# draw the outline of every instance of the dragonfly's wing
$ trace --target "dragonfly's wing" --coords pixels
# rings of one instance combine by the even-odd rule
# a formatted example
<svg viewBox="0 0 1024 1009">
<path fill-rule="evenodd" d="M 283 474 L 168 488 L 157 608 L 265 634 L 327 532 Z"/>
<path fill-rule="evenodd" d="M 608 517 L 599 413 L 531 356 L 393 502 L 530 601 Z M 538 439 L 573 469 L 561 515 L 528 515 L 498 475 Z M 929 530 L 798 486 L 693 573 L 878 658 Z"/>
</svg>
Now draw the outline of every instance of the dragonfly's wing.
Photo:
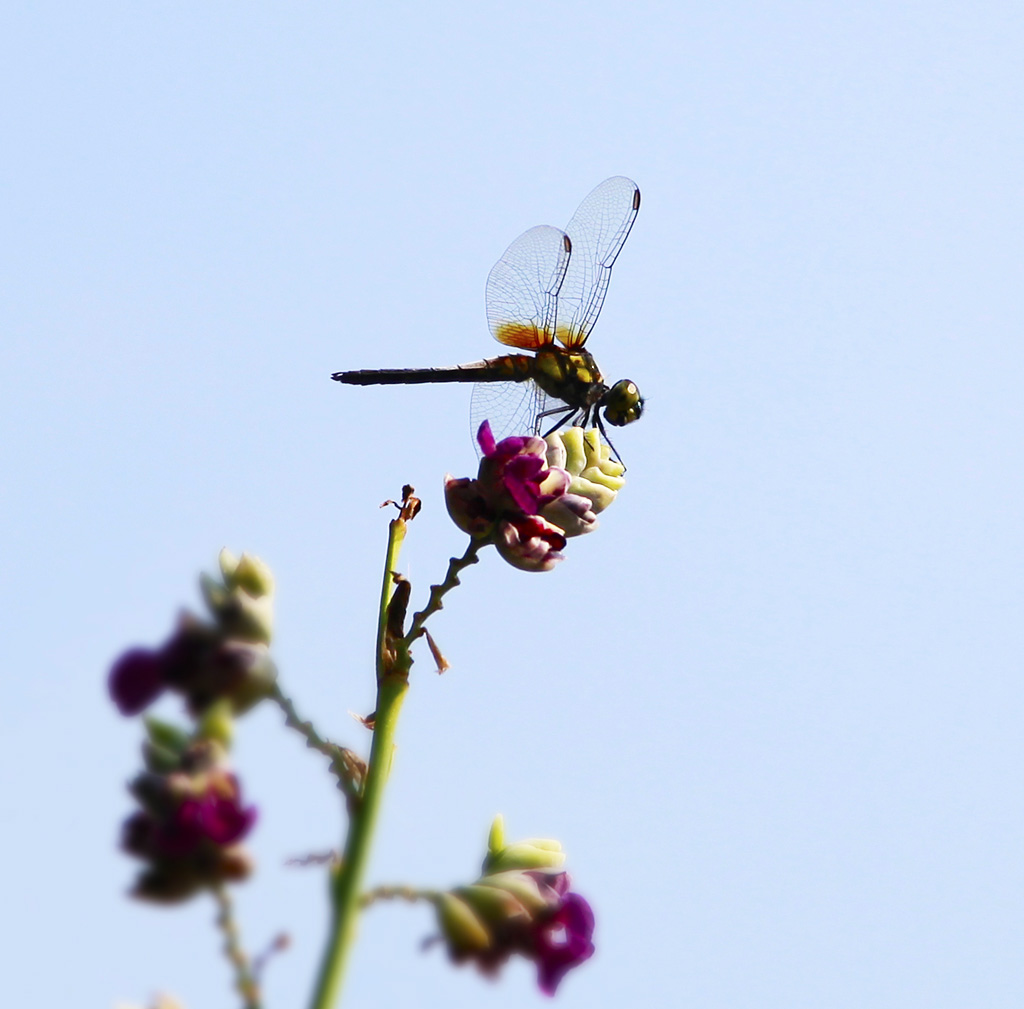
<svg viewBox="0 0 1024 1009">
<path fill-rule="evenodd" d="M 532 381 L 519 382 L 503 382 L 477 383 L 473 389 L 470 410 L 471 432 L 478 456 L 480 452 L 476 439 L 477 431 L 484 420 L 489 421 L 493 435 L 497 441 L 513 435 L 523 436 L 537 433 L 537 417 L 550 407 L 550 398 Z"/>
<path fill-rule="evenodd" d="M 612 267 L 632 227 L 640 205 L 640 191 L 633 181 L 625 177 L 617 176 L 605 180 L 584 199 L 566 228 L 572 247 L 572 256 L 558 298 L 557 339 L 568 348 L 582 348 L 600 313 L 605 297 Z"/>
<path fill-rule="evenodd" d="M 528 230 L 511 244 L 490 272 L 486 287 L 486 311 L 491 334 L 501 343 L 522 349 L 535 350 L 553 342 L 556 322 L 557 299 L 570 258 L 571 247 L 565 233 L 555 227 L 539 226 Z"/>
</svg>

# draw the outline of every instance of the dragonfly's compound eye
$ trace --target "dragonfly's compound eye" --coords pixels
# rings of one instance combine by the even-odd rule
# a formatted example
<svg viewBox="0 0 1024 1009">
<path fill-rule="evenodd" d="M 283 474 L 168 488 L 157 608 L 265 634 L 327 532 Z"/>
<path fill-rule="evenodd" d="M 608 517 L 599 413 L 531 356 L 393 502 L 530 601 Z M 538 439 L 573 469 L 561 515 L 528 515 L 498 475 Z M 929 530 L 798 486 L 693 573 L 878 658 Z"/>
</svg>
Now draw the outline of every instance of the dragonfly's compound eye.
<svg viewBox="0 0 1024 1009">
<path fill-rule="evenodd" d="M 644 401 L 635 383 L 629 380 L 620 380 L 613 385 L 606 395 L 604 403 L 604 419 L 613 426 L 623 426 L 636 420 L 643 414 Z"/>
</svg>

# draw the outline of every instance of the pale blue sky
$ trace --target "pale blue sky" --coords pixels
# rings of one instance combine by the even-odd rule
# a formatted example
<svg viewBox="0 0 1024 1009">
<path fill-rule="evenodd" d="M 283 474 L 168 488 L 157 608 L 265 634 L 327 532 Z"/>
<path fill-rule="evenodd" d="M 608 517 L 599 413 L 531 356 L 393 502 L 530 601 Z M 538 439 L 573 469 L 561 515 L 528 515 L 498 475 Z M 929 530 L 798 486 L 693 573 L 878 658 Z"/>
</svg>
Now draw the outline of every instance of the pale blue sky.
<svg viewBox="0 0 1024 1009">
<path fill-rule="evenodd" d="M 3 530 L 0 741 L 3 991 L 7 1005 L 103 1006 L 169 989 L 193 1009 L 233 1005 L 208 903 L 164 913 L 124 899 L 135 866 L 114 850 L 139 743 L 139 724 L 117 718 L 103 696 L 106 665 L 125 644 L 160 641 L 223 544 L 261 554 L 279 578 L 277 655 L 287 691 L 339 741 L 362 748 L 366 735 L 346 713 L 372 707 L 372 633 L 387 519 L 376 506 L 411 481 L 425 500 L 403 556 L 419 602 L 462 542 L 440 500 L 442 474 L 473 471 L 464 389 L 356 389 L 328 381 L 341 368 L 456 364 L 494 353 L 482 309 L 485 276 L 508 242 L 535 223 L 563 225 L 586 192 L 613 173 L 636 179 L 644 201 L 589 346 L 611 378 L 633 377 L 649 400 L 645 418 L 616 439 L 630 466 L 627 491 L 552 575 L 524 575 L 487 556 L 433 624 L 453 670 L 439 680 L 420 657 L 371 879 L 445 886 L 475 873 L 491 816 L 503 810 L 511 836 L 558 836 L 598 916 L 597 957 L 563 984 L 560 1005 L 796 1009 L 1018 1007 L 1024 999 L 1024 787 L 1021 470 L 1024 10 L 1016 3 L 140 4 L 21 4 L 0 16 L 3 127 L 0 319 L 0 523 Z M 241 724 L 236 762 L 263 816 L 251 842 L 262 871 L 239 895 L 244 935 L 254 949 L 284 928 L 295 942 L 267 974 L 267 1009 L 303 1006 L 324 931 L 323 878 L 281 863 L 338 842 L 340 804 L 321 766 L 268 708 Z M 417 946 L 432 927 L 426 910 L 399 906 L 368 915 L 347 992 L 350 1007 L 538 1005 L 531 969 L 515 964 L 497 987 Z"/>
</svg>

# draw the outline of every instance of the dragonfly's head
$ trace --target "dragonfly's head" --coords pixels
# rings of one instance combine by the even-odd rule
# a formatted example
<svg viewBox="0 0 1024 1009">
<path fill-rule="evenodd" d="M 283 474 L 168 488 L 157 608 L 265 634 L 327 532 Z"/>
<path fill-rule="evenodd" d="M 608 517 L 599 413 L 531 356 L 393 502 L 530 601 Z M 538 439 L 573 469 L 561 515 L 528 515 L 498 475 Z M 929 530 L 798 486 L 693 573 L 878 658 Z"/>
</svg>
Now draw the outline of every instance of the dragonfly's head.
<svg viewBox="0 0 1024 1009">
<path fill-rule="evenodd" d="M 644 400 L 634 382 L 625 379 L 617 382 L 607 391 L 602 402 L 604 419 L 612 426 L 623 426 L 636 420 L 643 414 Z"/>
</svg>

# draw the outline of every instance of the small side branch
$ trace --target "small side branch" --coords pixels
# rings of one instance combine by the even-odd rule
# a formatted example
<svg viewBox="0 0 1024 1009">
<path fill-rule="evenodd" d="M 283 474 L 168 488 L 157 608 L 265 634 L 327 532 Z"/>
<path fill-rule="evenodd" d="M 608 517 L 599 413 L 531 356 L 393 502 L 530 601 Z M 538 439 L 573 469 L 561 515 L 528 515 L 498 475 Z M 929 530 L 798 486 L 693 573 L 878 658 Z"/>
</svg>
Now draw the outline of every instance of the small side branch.
<svg viewBox="0 0 1024 1009">
<path fill-rule="evenodd" d="M 365 908 L 379 901 L 402 900 L 413 903 L 419 900 L 431 900 L 436 896 L 435 892 L 417 889 L 413 887 L 404 885 L 382 885 L 374 888 L 364 893 L 360 898 L 360 907 Z"/>
<path fill-rule="evenodd" d="M 440 584 L 431 586 L 428 604 L 424 609 L 414 614 L 413 620 L 405 639 L 406 645 L 410 644 L 425 633 L 425 624 L 431 615 L 443 608 L 443 597 L 452 589 L 460 584 L 459 575 L 465 568 L 478 562 L 479 551 L 486 541 L 472 538 L 462 558 L 451 558 L 445 580 Z"/>
<path fill-rule="evenodd" d="M 331 772 L 337 778 L 339 787 L 345 796 L 349 807 L 358 801 L 363 778 L 365 773 L 365 762 L 353 751 L 322 738 L 311 722 L 300 718 L 292 701 L 282 693 L 279 685 L 275 683 L 269 696 L 284 713 L 286 725 L 296 731 L 305 738 L 307 747 L 315 750 L 328 758 Z"/>
<path fill-rule="evenodd" d="M 251 968 L 249 959 L 241 945 L 238 928 L 234 916 L 233 903 L 226 887 L 221 884 L 211 889 L 218 908 L 216 923 L 224 939 L 223 953 L 234 969 L 236 989 L 242 998 L 244 1009 L 260 1009 L 261 1004 L 259 990 Z"/>
</svg>

